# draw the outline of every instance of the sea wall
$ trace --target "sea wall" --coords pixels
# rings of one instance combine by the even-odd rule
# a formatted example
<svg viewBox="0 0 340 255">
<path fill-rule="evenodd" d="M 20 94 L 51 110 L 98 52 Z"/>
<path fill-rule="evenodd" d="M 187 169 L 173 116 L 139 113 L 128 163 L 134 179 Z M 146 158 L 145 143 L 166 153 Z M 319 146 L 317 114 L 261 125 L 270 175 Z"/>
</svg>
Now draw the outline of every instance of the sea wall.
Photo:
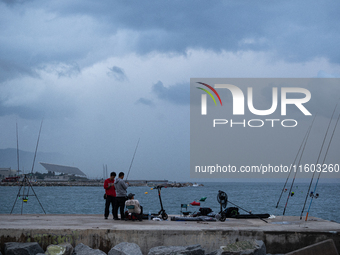
<svg viewBox="0 0 340 255">
<path fill-rule="evenodd" d="M 38 242 L 41 247 L 45 250 L 49 244 L 59 244 L 64 242 L 68 242 L 74 246 L 80 243 L 90 246 L 92 248 L 101 250 L 107 252 L 114 246 L 122 242 L 132 242 L 138 244 L 141 248 L 144 255 L 149 249 L 156 246 L 183 246 L 195 244 L 199 244 L 204 248 L 207 253 L 216 250 L 220 246 L 237 241 L 253 239 L 263 240 L 267 248 L 267 253 L 286 253 L 328 239 L 332 239 L 340 252 L 340 235 L 336 232 L 306 232 L 276 231 L 246 230 L 200 230 L 180 229 L 174 230 L 160 229 L 156 230 L 132 229 L 123 230 L 105 229 L 97 229 L 77 229 L 73 230 L 67 229 L 33 229 L 29 230 L 17 229 L 0 229 L 0 241 L 3 254 L 4 243 L 9 242 Z"/>
</svg>

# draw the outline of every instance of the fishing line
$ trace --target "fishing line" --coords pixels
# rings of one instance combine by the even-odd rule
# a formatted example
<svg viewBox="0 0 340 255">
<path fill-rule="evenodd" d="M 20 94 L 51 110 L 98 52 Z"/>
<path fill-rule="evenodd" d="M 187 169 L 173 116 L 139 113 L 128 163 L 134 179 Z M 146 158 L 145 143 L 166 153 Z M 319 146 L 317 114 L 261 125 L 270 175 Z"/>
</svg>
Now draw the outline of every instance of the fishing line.
<svg viewBox="0 0 340 255">
<path fill-rule="evenodd" d="M 22 199 L 21 214 L 23 213 L 23 203 L 26 202 L 27 202 L 28 196 L 32 196 L 34 195 L 29 195 L 29 189 L 32 188 L 32 190 L 40 205 L 45 214 L 47 214 L 46 213 L 39 199 L 34 190 L 29 178 L 26 176 L 30 174 L 24 174 L 24 176 L 19 189 L 16 199 L 12 208 L 11 213 L 11 215 L 13 211 L 17 200 L 18 198 L 20 199 L 20 192 L 23 187 L 22 197 L 21 198 Z M 41 123 L 38 136 L 35 152 L 33 160 L 32 168 L 31 173 L 31 177 L 33 172 L 34 168 L 34 165 L 36 157 L 41 132 L 43 121 L 42 119 Z M 19 160 L 18 131 L 17 124 L 16 122 L 17 140 L 17 152 L 18 168 L 18 172 L 19 170 Z M 27 193 L 25 196 L 26 184 L 27 186 Z"/>
<path fill-rule="evenodd" d="M 308 128 L 299 148 L 298 153 L 297 153 L 292 165 L 291 165 L 288 176 L 284 185 L 281 193 L 277 203 L 276 208 L 278 208 L 279 203 L 283 194 L 285 188 L 291 173 L 292 166 L 294 166 L 297 158 L 304 143 L 308 133 L 311 127 L 310 125 L 309 128 Z"/>
<path fill-rule="evenodd" d="M 332 114 L 326 131 L 321 148 L 319 152 L 318 159 L 317 157 L 316 165 L 318 164 L 323 148 L 325 142 L 329 129 L 330 125 L 334 115 L 336 109 L 339 101 L 338 101 L 334 109 Z M 305 201 L 300 215 L 300 219 L 301 221 L 302 217 L 306 204 L 310 191 L 312 183 L 313 183 L 314 177 L 316 171 L 314 171 L 312 175 L 311 181 L 309 185 L 308 192 L 307 190 Z"/>
<path fill-rule="evenodd" d="M 332 135 L 331 136 L 330 141 L 327 148 L 323 161 L 321 165 L 321 167 L 324 163 L 327 156 L 328 150 L 331 144 L 333 137 L 334 134 L 338 123 L 339 122 L 340 114 L 339 112 L 339 115 L 337 119 L 336 123 L 333 129 Z M 314 196 L 315 195 L 311 196 L 311 199 L 309 207 L 307 212 L 306 215 L 305 221 L 307 221 L 309 212 L 311 207 L 312 202 L 314 197 Z M 315 194 L 318 183 L 322 172 L 321 170 L 318 176 L 317 182 L 316 182 L 313 194 Z M 314 171 L 313 176 L 315 172 L 316 171 Z M 308 193 L 307 194 L 308 196 Z"/>
<path fill-rule="evenodd" d="M 35 161 L 38 147 L 40 138 L 41 131 L 43 122 L 43 121 L 42 119 L 41 123 L 38 136 L 36 147 L 34 156 L 33 161 L 31 173 L 32 174 L 33 172 Z"/>
<path fill-rule="evenodd" d="M 134 152 L 131 163 L 130 164 L 130 165 L 126 179 L 127 181 L 128 179 L 128 177 L 133 163 L 136 152 L 140 141 L 140 138 L 139 138 Z"/>
<path fill-rule="evenodd" d="M 34 166 L 35 161 L 38 147 L 39 143 L 40 137 L 43 121 L 43 119 L 42 119 L 39 131 L 36 147 L 32 166 L 31 174 L 33 174 Z M 36 197 L 39 203 L 45 214 L 46 214 L 46 213 L 35 192 L 30 182 L 30 181 L 29 179 L 29 183 L 31 187 L 35 197 Z M 29 192 L 29 188 L 28 186 L 28 190 L 27 197 Z"/>
<path fill-rule="evenodd" d="M 16 131 L 17 145 L 17 161 L 18 169 L 17 172 L 19 176 L 19 168 L 20 170 L 19 165 L 19 149 L 18 134 L 18 125 L 16 121 Z"/>
<path fill-rule="evenodd" d="M 303 155 L 307 142 L 309 137 L 312 126 L 316 117 L 316 115 L 315 115 L 308 131 L 308 132 L 303 148 L 300 156 L 299 161 L 297 165 L 298 166 L 300 165 L 301 159 Z M 284 209 L 283 214 L 284 216 L 288 203 L 290 195 L 291 197 L 291 193 L 295 180 L 296 176 L 298 171 L 295 171 L 294 177 L 289 191 L 286 203 Z"/>
</svg>

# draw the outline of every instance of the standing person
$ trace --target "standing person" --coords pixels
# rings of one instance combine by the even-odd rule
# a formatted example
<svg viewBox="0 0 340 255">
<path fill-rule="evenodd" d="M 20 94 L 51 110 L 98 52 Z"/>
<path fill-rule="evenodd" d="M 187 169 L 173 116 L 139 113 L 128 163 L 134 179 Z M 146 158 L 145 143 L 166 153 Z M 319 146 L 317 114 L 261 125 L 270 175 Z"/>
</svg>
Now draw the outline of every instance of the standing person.
<svg viewBox="0 0 340 255">
<path fill-rule="evenodd" d="M 104 215 L 105 219 L 108 219 L 109 213 L 110 203 L 112 206 L 112 210 L 113 218 L 117 218 L 117 216 L 118 215 L 114 214 L 118 212 L 115 210 L 116 198 L 116 193 L 115 186 L 114 186 L 116 174 L 115 172 L 111 172 L 110 177 L 104 181 L 104 186 L 106 197 L 105 210 Z"/>
<path fill-rule="evenodd" d="M 123 179 L 124 177 L 124 173 L 122 172 L 120 172 L 117 179 L 114 184 L 116 191 L 116 201 L 114 218 L 115 220 L 119 220 L 118 215 L 118 208 L 120 208 L 121 221 L 122 220 L 125 218 L 124 212 L 125 202 L 127 199 L 127 193 L 128 183 L 125 183 Z"/>
</svg>

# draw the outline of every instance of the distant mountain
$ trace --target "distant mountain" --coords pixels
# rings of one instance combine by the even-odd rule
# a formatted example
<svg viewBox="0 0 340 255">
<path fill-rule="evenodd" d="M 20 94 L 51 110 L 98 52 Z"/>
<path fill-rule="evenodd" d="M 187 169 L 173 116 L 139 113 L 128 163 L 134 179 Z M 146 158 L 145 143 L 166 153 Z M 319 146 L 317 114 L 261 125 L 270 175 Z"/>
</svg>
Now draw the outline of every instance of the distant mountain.
<svg viewBox="0 0 340 255">
<path fill-rule="evenodd" d="M 40 165 L 39 162 L 51 163 L 56 164 L 62 164 L 63 160 L 65 157 L 64 155 L 57 153 L 46 153 L 38 151 L 36 157 L 33 172 L 37 172 L 46 173 L 45 168 Z M 9 168 L 17 170 L 18 166 L 17 159 L 17 149 L 11 148 L 5 149 L 0 149 L 0 168 Z M 26 173 L 31 172 L 33 163 L 34 153 L 25 151 L 19 150 L 19 164 L 20 170 Z"/>
</svg>

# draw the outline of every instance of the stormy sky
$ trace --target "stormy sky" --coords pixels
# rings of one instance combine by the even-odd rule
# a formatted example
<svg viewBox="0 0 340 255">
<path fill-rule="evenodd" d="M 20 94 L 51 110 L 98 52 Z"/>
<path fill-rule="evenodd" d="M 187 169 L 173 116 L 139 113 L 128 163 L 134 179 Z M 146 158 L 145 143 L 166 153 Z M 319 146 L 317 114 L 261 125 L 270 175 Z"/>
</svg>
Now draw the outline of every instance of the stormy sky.
<svg viewBox="0 0 340 255">
<path fill-rule="evenodd" d="M 190 180 L 190 133 L 190 78 L 314 78 L 340 78 L 340 15 L 340 2 L 334 0 L 321 2 L 299 1 L 98 1 L 83 0 L 79 1 L 1 0 L 0 8 L 0 149 L 16 148 L 15 124 L 19 125 L 20 149 L 34 152 L 40 123 L 44 119 L 39 146 L 39 152 L 52 152 L 64 155 L 63 159 L 50 163 L 77 166 L 90 177 L 102 178 L 102 165 L 107 163 L 108 171 L 127 172 L 138 140 L 140 141 L 129 179 L 166 179 L 176 181 Z M 320 93 L 325 101 L 312 104 L 312 109 L 320 108 L 321 116 L 327 121 L 340 94 L 340 87 L 315 88 L 311 93 Z M 320 126 L 320 132 L 327 128 Z"/>
</svg>

